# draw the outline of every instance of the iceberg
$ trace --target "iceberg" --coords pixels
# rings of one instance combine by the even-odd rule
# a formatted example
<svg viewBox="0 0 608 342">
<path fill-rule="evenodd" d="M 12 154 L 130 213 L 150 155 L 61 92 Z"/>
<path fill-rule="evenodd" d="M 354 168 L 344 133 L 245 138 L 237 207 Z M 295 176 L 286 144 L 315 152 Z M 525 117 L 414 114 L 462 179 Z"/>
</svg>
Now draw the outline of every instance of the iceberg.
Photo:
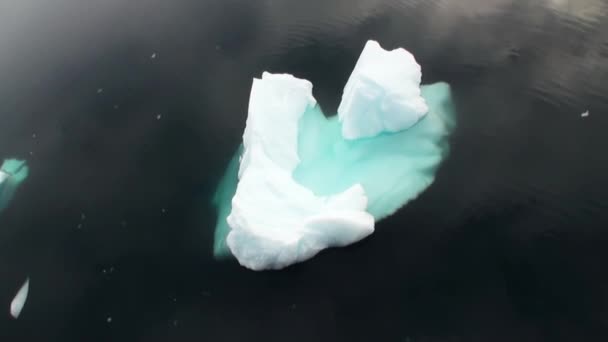
<svg viewBox="0 0 608 342">
<path fill-rule="evenodd" d="M 346 85 L 337 115 L 326 118 L 312 95 L 312 83 L 290 75 L 263 73 L 262 78 L 253 80 L 243 143 L 230 162 L 213 198 L 218 213 L 213 254 L 219 258 L 232 254 L 241 265 L 253 270 L 278 269 L 309 259 L 324 249 L 352 244 L 373 233 L 376 221 L 392 214 L 427 188 L 433 182 L 437 168 L 448 152 L 448 136 L 456 125 L 449 85 L 441 83 L 420 87 L 421 71 L 413 56 L 403 49 L 384 51 L 377 42 L 368 41 Z"/>
<path fill-rule="evenodd" d="M 27 178 L 29 171 L 25 161 L 13 159 L 6 159 L 0 168 L 0 211 L 6 208 L 20 184 Z"/>
</svg>

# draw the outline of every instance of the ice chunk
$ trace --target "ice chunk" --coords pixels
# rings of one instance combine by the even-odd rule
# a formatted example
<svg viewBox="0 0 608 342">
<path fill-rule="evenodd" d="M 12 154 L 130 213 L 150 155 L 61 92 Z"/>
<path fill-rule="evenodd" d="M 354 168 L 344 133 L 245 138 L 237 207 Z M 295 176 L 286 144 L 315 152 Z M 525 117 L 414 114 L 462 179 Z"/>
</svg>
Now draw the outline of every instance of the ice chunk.
<svg viewBox="0 0 608 342">
<path fill-rule="evenodd" d="M 19 317 L 27 299 L 28 294 L 29 290 L 29 278 L 27 278 L 25 282 L 19 290 L 16 295 L 12 301 L 10 305 L 10 313 L 12 317 L 16 319 Z"/>
<path fill-rule="evenodd" d="M 29 170 L 24 160 L 9 159 L 4 161 L 4 162 L 0 168 L 0 211 L 2 211 L 9 203 L 19 185 L 28 177 Z"/>
<path fill-rule="evenodd" d="M 345 139 L 354 139 L 375 136 L 383 132 L 397 132 L 411 127 L 427 113 L 428 107 L 420 92 L 421 74 L 421 68 L 411 53 L 401 48 L 386 52 L 376 41 L 368 41 L 365 46 L 349 79 L 344 89 L 342 100 L 338 109 L 338 115 L 342 125 L 342 133 Z"/>
<path fill-rule="evenodd" d="M 424 113 L 414 119 L 396 119 L 392 116 L 413 117 L 408 108 L 420 108 L 403 103 L 388 110 L 375 110 L 372 106 L 381 106 L 381 102 L 367 102 L 357 98 L 368 96 L 367 91 L 357 91 L 345 97 L 353 101 L 349 113 L 356 113 L 350 119 L 367 120 L 357 106 L 366 106 L 376 117 L 409 124 L 399 128 L 382 126 L 376 135 L 358 139 L 346 139 L 344 117 L 340 121 L 338 115 L 326 119 L 312 96 L 312 85 L 308 81 L 298 79 L 290 75 L 272 75 L 265 72 L 261 80 L 254 80 L 242 146 L 233 157 L 224 176 L 221 180 L 213 200 L 218 212 L 214 249 L 215 257 L 234 255 L 242 265 L 255 270 L 276 269 L 310 258 L 326 247 L 349 245 L 373 233 L 375 221 L 390 215 L 422 192 L 433 182 L 437 168 L 448 152 L 448 137 L 455 125 L 449 85 L 442 83 L 421 87 L 411 102 L 425 105 Z M 379 89 L 390 89 L 379 83 Z M 357 122 L 363 128 L 365 122 Z"/>
<path fill-rule="evenodd" d="M 588 110 L 586 111 L 582 113 L 581 112 L 581 117 L 587 117 L 589 116 L 589 112 Z"/>
<path fill-rule="evenodd" d="M 298 122 L 308 108 L 315 105 L 310 82 L 298 79 L 290 75 L 275 75 L 264 73 L 262 79 L 255 79 L 252 86 L 247 123 L 243 137 L 243 149 L 239 171 L 239 181 L 232 202 L 232 208 L 227 220 L 230 229 L 226 241 L 230 250 L 243 266 L 256 270 L 267 269 L 278 269 L 310 258 L 323 249 L 334 246 L 342 246 L 356 242 L 373 232 L 374 218 L 366 212 L 367 199 L 361 186 L 356 183 L 344 191 L 330 196 L 315 196 L 312 191 L 299 184 L 293 179 L 292 174 L 299 162 L 297 147 L 298 135 Z"/>
</svg>

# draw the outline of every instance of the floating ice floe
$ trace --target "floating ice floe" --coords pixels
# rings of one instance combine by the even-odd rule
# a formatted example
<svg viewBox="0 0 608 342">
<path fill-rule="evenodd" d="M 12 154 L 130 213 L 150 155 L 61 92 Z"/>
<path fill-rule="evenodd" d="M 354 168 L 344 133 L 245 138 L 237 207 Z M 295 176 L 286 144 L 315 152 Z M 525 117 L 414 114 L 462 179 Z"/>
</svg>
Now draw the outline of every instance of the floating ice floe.
<svg viewBox="0 0 608 342">
<path fill-rule="evenodd" d="M 26 302 L 29 290 L 29 278 L 27 278 L 25 282 L 19 290 L 16 295 L 12 301 L 10 305 L 10 313 L 12 317 L 16 319 L 19 317 Z"/>
<path fill-rule="evenodd" d="M 24 160 L 9 159 L 4 161 L 0 169 L 0 211 L 6 208 L 13 197 L 15 192 L 21 183 L 28 177 L 29 170 Z"/>
</svg>

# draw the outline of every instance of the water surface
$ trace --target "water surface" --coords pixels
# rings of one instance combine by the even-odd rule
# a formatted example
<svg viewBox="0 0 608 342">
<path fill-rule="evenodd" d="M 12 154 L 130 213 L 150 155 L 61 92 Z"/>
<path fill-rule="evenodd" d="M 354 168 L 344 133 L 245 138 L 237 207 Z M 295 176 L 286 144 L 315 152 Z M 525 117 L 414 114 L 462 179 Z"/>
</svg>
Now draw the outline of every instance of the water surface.
<svg viewBox="0 0 608 342">
<path fill-rule="evenodd" d="M 0 158 L 27 158 L 30 174 L 0 217 L 0 315 L 1 341 L 278 341 L 606 341 L 608 318 L 608 280 L 604 261 L 608 259 L 608 155 L 605 150 L 608 121 L 608 4 L 598 0 L 447 0 L 251 1 L 229 0 L 58 1 L 8 0 L 0 3 Z M 352 247 L 323 252 L 312 260 L 281 272 L 253 273 L 230 261 L 216 262 L 212 256 L 215 214 L 208 202 L 229 160 L 241 141 L 251 81 L 264 71 L 287 72 L 313 81 L 315 97 L 326 113 L 335 112 L 345 83 L 366 40 L 375 39 L 387 48 L 406 47 L 423 66 L 423 83 L 450 82 L 459 117 L 451 142 L 451 154 L 438 172 L 436 181 L 421 197 L 378 225 L 375 235 Z M 30 279 L 29 298 L 18 320 L 10 320 L 9 303 L 28 275 Z"/>
</svg>

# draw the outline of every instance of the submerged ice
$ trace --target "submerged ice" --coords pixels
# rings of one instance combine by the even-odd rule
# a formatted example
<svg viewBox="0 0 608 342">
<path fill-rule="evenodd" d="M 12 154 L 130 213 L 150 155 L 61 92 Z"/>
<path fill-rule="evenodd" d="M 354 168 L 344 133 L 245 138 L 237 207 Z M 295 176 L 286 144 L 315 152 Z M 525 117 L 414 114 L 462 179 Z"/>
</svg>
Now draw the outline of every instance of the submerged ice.
<svg viewBox="0 0 608 342">
<path fill-rule="evenodd" d="M 215 256 L 234 255 L 241 265 L 254 270 L 279 269 L 310 258 L 325 248 L 349 245 L 373 233 L 375 221 L 388 216 L 426 189 L 432 183 L 437 167 L 448 152 L 447 138 L 454 125 L 449 85 L 441 83 L 420 87 L 421 71 L 413 56 L 403 49 L 385 51 L 373 40 L 366 45 L 346 86 L 337 115 L 329 118 L 324 116 L 312 95 L 312 83 L 286 74 L 276 75 L 267 73 L 253 82 L 243 143 L 230 163 L 214 197 L 214 203 L 218 211 L 214 250 Z"/>
</svg>

